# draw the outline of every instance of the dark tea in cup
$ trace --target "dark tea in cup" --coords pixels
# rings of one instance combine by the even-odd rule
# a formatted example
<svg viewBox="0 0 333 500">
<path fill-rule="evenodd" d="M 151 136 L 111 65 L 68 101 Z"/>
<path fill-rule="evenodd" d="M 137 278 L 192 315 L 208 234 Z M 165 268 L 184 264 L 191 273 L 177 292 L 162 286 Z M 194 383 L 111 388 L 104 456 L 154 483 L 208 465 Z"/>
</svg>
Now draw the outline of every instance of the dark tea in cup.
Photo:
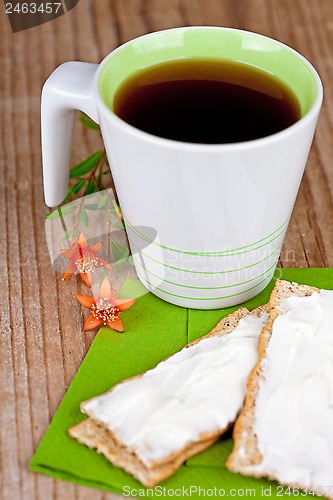
<svg viewBox="0 0 333 500">
<path fill-rule="evenodd" d="M 242 63 L 203 59 L 184 59 L 157 64 L 135 73 L 122 83 L 115 94 L 113 105 L 115 113 L 130 125 L 156 136 L 183 142 L 213 144 L 233 143 L 247 141 L 269 136 L 290 126 L 301 118 L 300 106 L 297 98 L 291 89 L 282 81 L 264 71 Z"/>
</svg>

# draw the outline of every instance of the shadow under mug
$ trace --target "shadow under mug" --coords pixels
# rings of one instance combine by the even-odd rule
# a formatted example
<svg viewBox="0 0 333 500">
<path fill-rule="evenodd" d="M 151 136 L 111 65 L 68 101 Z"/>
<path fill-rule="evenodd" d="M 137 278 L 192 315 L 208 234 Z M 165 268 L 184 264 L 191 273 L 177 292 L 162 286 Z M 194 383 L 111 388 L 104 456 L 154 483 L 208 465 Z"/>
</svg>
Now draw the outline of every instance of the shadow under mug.
<svg viewBox="0 0 333 500">
<path fill-rule="evenodd" d="M 47 206 L 55 206 L 62 202 L 68 190 L 70 152 L 75 110 L 85 111 L 100 126 L 122 210 L 138 276 L 147 289 L 168 302 L 189 308 L 210 309 L 228 307 L 244 302 L 263 290 L 273 276 L 306 163 L 322 101 L 322 85 L 318 74 L 309 62 L 294 50 L 279 42 L 257 34 L 234 29 L 204 26 L 179 28 L 152 33 L 130 41 L 111 52 L 99 65 L 77 62 L 66 63 L 57 68 L 44 85 L 42 97 L 42 142 L 45 198 Z M 287 84 L 297 96 L 301 110 L 301 119 L 291 126 L 271 136 L 240 143 L 214 145 L 186 143 L 157 137 L 134 128 L 113 113 L 113 97 L 123 81 L 136 72 L 154 64 L 182 58 L 199 58 L 242 62 L 268 72 Z"/>
</svg>

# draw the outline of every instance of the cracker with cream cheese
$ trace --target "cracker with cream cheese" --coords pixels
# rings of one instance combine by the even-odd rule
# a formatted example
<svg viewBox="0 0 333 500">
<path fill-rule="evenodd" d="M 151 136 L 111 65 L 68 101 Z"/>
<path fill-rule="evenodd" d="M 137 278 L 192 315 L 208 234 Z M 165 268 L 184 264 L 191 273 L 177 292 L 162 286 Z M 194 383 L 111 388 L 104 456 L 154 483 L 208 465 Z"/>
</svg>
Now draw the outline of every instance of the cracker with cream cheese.
<svg viewBox="0 0 333 500">
<path fill-rule="evenodd" d="M 226 463 L 228 470 L 256 477 L 267 477 L 284 485 L 298 488 L 333 499 L 333 291 L 319 290 L 313 287 L 282 281 L 277 281 L 269 303 L 270 310 L 268 322 L 259 337 L 259 355 L 257 363 L 249 377 L 244 408 L 237 420 L 233 431 L 234 448 Z"/>
<path fill-rule="evenodd" d="M 122 468 L 131 474 L 147 487 L 153 487 L 171 475 L 190 457 L 210 447 L 233 423 L 243 404 L 247 378 L 257 359 L 257 345 L 259 334 L 268 319 L 267 308 L 261 307 L 251 313 L 246 309 L 241 308 L 221 321 L 209 334 L 187 345 L 179 352 L 158 364 L 154 369 L 118 384 L 106 393 L 81 404 L 81 410 L 90 417 L 69 430 L 69 434 L 80 442 L 105 455 L 114 465 Z"/>
</svg>

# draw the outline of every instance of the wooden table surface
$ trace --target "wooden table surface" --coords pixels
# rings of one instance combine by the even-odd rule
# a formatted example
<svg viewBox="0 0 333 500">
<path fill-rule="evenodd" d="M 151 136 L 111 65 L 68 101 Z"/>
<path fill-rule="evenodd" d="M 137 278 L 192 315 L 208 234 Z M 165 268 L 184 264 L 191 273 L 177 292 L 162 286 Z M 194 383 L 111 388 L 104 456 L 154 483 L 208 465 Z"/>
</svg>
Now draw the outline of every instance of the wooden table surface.
<svg viewBox="0 0 333 500">
<path fill-rule="evenodd" d="M 31 473 L 27 468 L 28 463 L 89 347 L 94 334 L 82 334 L 82 310 L 74 303 L 73 294 L 82 287 L 74 277 L 63 286 L 51 266 L 46 245 L 44 227 L 46 209 L 43 200 L 40 140 L 40 93 L 43 82 L 56 66 L 67 60 L 98 62 L 117 45 L 139 35 L 155 30 L 186 25 L 214 25 L 236 27 L 265 34 L 292 46 L 306 56 L 317 68 L 323 80 L 325 91 L 325 100 L 312 150 L 279 263 L 284 267 L 314 267 L 333 266 L 333 50 L 333 6 L 330 0 L 82 0 L 73 10 L 60 18 L 36 28 L 13 34 L 2 4 L 0 8 L 0 118 L 1 122 L 0 169 L 0 227 L 1 231 L 0 254 L 0 335 L 0 498 L 4 500 L 95 499 L 110 499 L 116 496 Z M 77 125 L 73 151 L 73 162 L 83 159 L 100 144 L 96 133 Z"/>
</svg>

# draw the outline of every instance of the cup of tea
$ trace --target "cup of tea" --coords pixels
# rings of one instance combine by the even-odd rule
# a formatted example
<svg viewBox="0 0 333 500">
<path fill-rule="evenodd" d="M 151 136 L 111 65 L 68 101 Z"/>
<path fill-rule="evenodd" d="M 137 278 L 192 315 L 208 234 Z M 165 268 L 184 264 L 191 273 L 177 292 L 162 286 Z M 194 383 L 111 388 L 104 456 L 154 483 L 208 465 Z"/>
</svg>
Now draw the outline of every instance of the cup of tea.
<svg viewBox="0 0 333 500">
<path fill-rule="evenodd" d="M 47 206 L 55 206 L 62 202 L 68 190 L 70 150 L 75 109 L 83 111 L 99 123 L 121 207 L 138 277 L 147 289 L 168 302 L 189 308 L 210 309 L 228 307 L 244 302 L 264 289 L 273 276 L 307 159 L 322 102 L 322 84 L 316 71 L 304 57 L 284 44 L 258 34 L 234 29 L 202 26 L 172 29 L 148 34 L 128 42 L 111 52 L 99 65 L 70 61 L 57 68 L 44 85 L 42 96 L 42 143 L 45 198 Z"/>
</svg>

